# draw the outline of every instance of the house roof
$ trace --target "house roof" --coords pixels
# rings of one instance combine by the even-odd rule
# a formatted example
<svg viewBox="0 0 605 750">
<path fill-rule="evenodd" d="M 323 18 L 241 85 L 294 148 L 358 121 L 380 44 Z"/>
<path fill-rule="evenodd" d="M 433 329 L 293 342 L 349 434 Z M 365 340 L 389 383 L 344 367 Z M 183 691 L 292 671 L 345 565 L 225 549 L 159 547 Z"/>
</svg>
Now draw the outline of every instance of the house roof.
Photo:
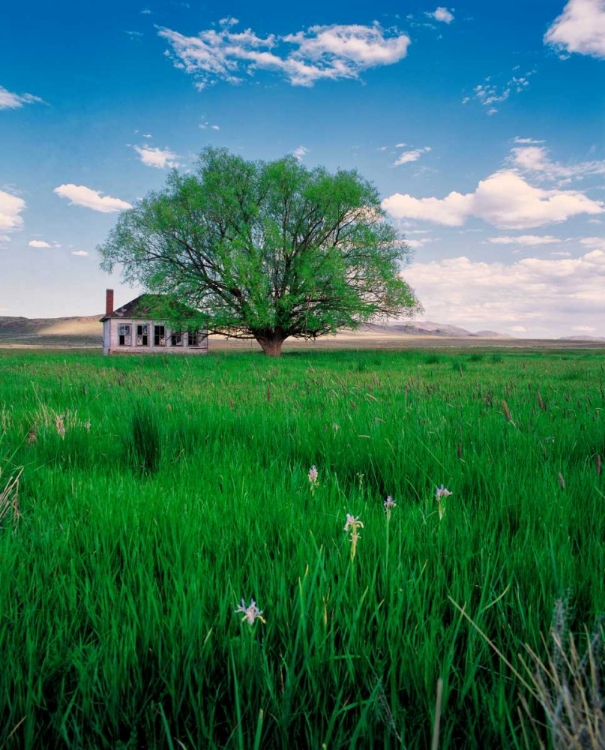
<svg viewBox="0 0 605 750">
<path fill-rule="evenodd" d="M 102 317 L 100 323 L 110 319 L 137 319 L 142 320 L 171 318 L 192 318 L 200 315 L 195 310 L 183 304 L 174 301 L 165 295 L 151 294 L 143 294 L 124 305 L 114 310 L 110 315 L 106 315 Z"/>
</svg>

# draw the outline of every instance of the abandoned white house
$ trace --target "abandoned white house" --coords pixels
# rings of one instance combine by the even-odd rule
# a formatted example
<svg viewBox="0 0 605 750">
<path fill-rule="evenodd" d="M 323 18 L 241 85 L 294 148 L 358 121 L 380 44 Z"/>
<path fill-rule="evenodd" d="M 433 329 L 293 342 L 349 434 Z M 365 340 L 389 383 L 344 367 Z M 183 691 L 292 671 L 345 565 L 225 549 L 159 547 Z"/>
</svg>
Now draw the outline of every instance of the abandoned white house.
<svg viewBox="0 0 605 750">
<path fill-rule="evenodd" d="M 114 311 L 114 290 L 106 290 L 106 314 L 101 320 L 103 324 L 103 350 L 106 355 L 116 353 L 161 353 L 206 354 L 208 350 L 208 336 L 206 330 L 195 327 L 195 323 L 187 323 L 187 313 L 191 312 L 191 320 L 194 320 L 195 313 L 180 305 L 179 320 L 183 320 L 178 329 L 168 327 L 167 321 L 155 319 L 153 310 L 158 308 L 158 303 L 164 299 L 157 295 L 142 295 Z"/>
</svg>

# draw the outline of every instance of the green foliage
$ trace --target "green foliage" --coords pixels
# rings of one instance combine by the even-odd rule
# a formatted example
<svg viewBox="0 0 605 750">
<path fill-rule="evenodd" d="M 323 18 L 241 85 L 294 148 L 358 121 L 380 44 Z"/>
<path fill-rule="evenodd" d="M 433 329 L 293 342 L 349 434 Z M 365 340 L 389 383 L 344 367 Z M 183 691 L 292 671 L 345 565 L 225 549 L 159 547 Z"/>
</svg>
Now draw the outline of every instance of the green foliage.
<svg viewBox="0 0 605 750">
<path fill-rule="evenodd" d="M 258 340 L 268 354 L 278 354 L 287 337 L 312 338 L 382 316 L 398 316 L 420 309 L 413 292 L 398 273 L 409 256 L 409 250 L 386 219 L 377 190 L 356 172 L 340 170 L 334 175 L 321 168 L 309 170 L 290 156 L 274 162 L 249 162 L 224 150 L 206 149 L 200 156 L 194 173 L 181 175 L 173 171 L 163 191 L 149 193 L 131 209 L 122 213 L 105 243 L 99 248 L 106 271 L 120 264 L 125 280 L 200 311 L 200 322 L 215 332 Z M 174 303 L 158 307 L 158 314 L 169 319 Z"/>
<path fill-rule="evenodd" d="M 522 675 L 518 659 L 526 642 L 547 665 L 550 622 L 555 601 L 572 591 L 567 626 L 578 634 L 605 610 L 605 473 L 595 473 L 596 455 L 605 456 L 602 353 L 543 354 L 509 350 L 497 366 L 489 353 L 462 376 L 449 366 L 426 368 L 427 352 L 296 352 L 276 362 L 254 354 L 211 354 L 204 358 L 103 358 L 95 353 L 0 352 L 0 453 L 4 461 L 1 487 L 23 467 L 19 488 L 19 523 L 0 534 L 0 748 L 210 748 L 430 748 L 438 678 L 443 678 L 440 750 L 525 747 L 518 712 L 522 685 L 450 601 L 456 601 Z M 156 473 L 132 471 L 133 419 L 140 425 L 142 446 L 162 444 Z M 347 512 L 364 522 L 353 563 L 344 526 Z M 254 597 L 266 620 L 249 626 L 234 609 Z M 439 520 L 434 488 L 443 483 L 452 493 Z M 548 746 L 539 704 L 525 693 L 544 744 Z M 387 527 L 383 503 L 388 494 L 396 501 Z M 466 355 L 450 348 L 442 353 L 444 364 Z M 307 472 L 316 464 L 319 484 L 312 493 Z M 537 390 L 549 398 L 547 410 L 538 406 Z M 539 748 L 532 726 L 527 728 L 530 747 Z M 501 402 L 506 399 L 513 421 L 506 421 Z M 65 436 L 57 432 L 57 415 L 61 415 Z"/>
</svg>

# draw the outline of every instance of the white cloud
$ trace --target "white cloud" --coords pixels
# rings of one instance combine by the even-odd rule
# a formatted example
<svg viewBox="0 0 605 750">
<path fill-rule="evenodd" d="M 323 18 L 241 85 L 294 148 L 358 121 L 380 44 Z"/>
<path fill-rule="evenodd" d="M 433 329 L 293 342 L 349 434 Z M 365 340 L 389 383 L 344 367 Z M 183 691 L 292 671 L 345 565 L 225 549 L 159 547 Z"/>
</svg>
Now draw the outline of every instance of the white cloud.
<svg viewBox="0 0 605 750">
<path fill-rule="evenodd" d="M 139 154 L 140 160 L 145 165 L 159 169 L 170 168 L 175 168 L 179 166 L 178 155 L 168 148 L 163 150 L 155 147 L 145 146 L 134 146 L 135 151 Z"/>
<path fill-rule="evenodd" d="M 498 108 L 494 105 L 500 104 L 507 100 L 512 93 L 520 93 L 526 89 L 529 85 L 529 78 L 535 71 L 529 71 L 523 75 L 514 75 L 509 80 L 502 84 L 493 83 L 491 75 L 487 77 L 482 84 L 477 85 L 473 90 L 473 97 L 480 102 L 483 106 L 487 108 L 487 114 L 492 115 L 498 112 Z M 472 98 L 467 95 L 461 102 L 466 105 Z"/>
<path fill-rule="evenodd" d="M 572 330 L 580 332 L 587 333 L 593 332 L 597 329 L 591 326 L 581 325 L 577 325 L 572 327 Z"/>
<path fill-rule="evenodd" d="M 570 53 L 578 53 L 604 59 L 605 55 L 605 0 L 569 0 L 561 15 L 557 17 L 544 36 L 544 43 L 550 45 L 563 52 Z"/>
<path fill-rule="evenodd" d="M 23 221 L 20 215 L 27 205 L 24 200 L 7 192 L 0 190 L 0 230 L 9 232 L 18 230 L 22 228 Z"/>
<path fill-rule="evenodd" d="M 587 161 L 569 165 L 563 165 L 550 159 L 548 149 L 542 146 L 534 146 L 514 147 L 511 153 L 510 164 L 521 172 L 534 174 L 536 177 L 551 180 L 556 180 L 563 184 L 570 181 L 605 174 L 605 160 Z"/>
<path fill-rule="evenodd" d="M 425 147 L 403 152 L 400 156 L 394 163 L 393 166 L 399 166 L 407 163 L 411 163 L 416 161 L 421 158 L 422 155 L 431 151 L 430 147 L 427 146 Z"/>
<path fill-rule="evenodd" d="M 454 191 L 442 199 L 434 197 L 426 198 L 416 198 L 410 195 L 397 193 L 383 200 L 382 206 L 393 218 L 400 219 L 405 218 L 429 221 L 448 226 L 462 226 L 469 217 L 477 217 L 497 227 L 507 229 L 522 229 L 542 226 L 549 223 L 560 222 L 576 215 L 585 214 L 597 215 L 605 212 L 605 203 L 589 199 L 583 192 L 555 189 L 549 190 L 533 187 L 513 170 L 501 170 L 481 181 L 473 193 L 462 194 Z"/>
<path fill-rule="evenodd" d="M 29 247 L 38 248 L 50 248 L 53 246 L 52 245 L 44 241 L 37 240 L 33 240 L 28 243 Z"/>
<path fill-rule="evenodd" d="M 79 250 L 77 251 L 73 251 L 71 254 L 75 256 L 81 257 L 85 257 L 89 256 L 89 253 L 87 251 Z"/>
<path fill-rule="evenodd" d="M 488 238 L 488 241 L 493 244 L 509 245 L 512 244 L 516 245 L 533 246 L 558 243 L 561 243 L 563 240 L 553 236 L 521 235 L 522 236 L 505 236 Z"/>
<path fill-rule="evenodd" d="M 605 252 L 605 237 L 588 237 L 580 239 L 580 244 L 588 248 Z"/>
<path fill-rule="evenodd" d="M 0 235 L 0 242 L 10 242 L 11 240 L 11 238 L 7 235 Z"/>
<path fill-rule="evenodd" d="M 40 98 L 27 93 L 20 95 L 9 91 L 0 85 L 0 110 L 5 109 L 14 109 L 21 108 L 26 104 L 37 103 L 41 103 L 44 101 Z"/>
<path fill-rule="evenodd" d="M 532 145 L 544 143 L 544 141 L 542 140 L 536 140 L 531 138 L 527 138 L 515 137 L 514 142 L 519 144 Z"/>
<path fill-rule="evenodd" d="M 424 263 L 413 263 L 404 273 L 405 278 L 413 287 L 424 306 L 426 319 L 455 323 L 471 330 L 486 329 L 520 332 L 519 326 L 526 327 L 531 336 L 563 336 L 575 325 L 588 325 L 597 327 L 605 335 L 605 296 L 602 291 L 605 283 L 605 251 L 595 250 L 577 258 L 553 259 L 525 258 L 512 264 L 475 262 L 466 257 L 451 258 Z"/>
<path fill-rule="evenodd" d="M 425 245 L 435 241 L 435 238 L 423 237 L 419 239 L 408 239 L 406 238 L 405 242 L 410 248 L 417 249 L 422 247 Z"/>
<path fill-rule="evenodd" d="M 76 205 L 81 206 L 104 213 L 110 213 L 132 208 L 131 204 L 116 198 L 109 196 L 103 196 L 101 192 L 93 190 L 84 186 L 78 186 L 74 184 L 64 184 L 54 189 L 54 193 L 69 200 L 71 205 Z"/>
<path fill-rule="evenodd" d="M 300 162 L 308 152 L 308 148 L 304 146 L 299 146 L 292 152 L 293 156 Z"/>
<path fill-rule="evenodd" d="M 435 11 L 431 13 L 426 14 L 438 21 L 443 22 L 449 25 L 454 19 L 453 14 L 445 7 L 438 7 Z"/>
<path fill-rule="evenodd" d="M 152 134 L 146 133 L 148 134 L 143 134 L 142 138 L 146 138 L 148 139 L 153 137 Z"/>
<path fill-rule="evenodd" d="M 158 34 L 169 42 L 172 51 L 169 55 L 176 67 L 196 76 L 199 90 L 220 80 L 235 84 L 242 83 L 242 74 L 252 75 L 259 69 L 282 74 L 293 85 L 311 87 L 318 80 L 358 79 L 361 72 L 369 68 L 394 64 L 405 57 L 411 40 L 406 34 L 383 29 L 376 21 L 372 26 L 348 25 L 313 26 L 307 30 L 281 37 L 271 34 L 263 38 L 249 29 L 237 33 L 232 28 L 239 22 L 231 17 L 220 20 L 220 28 L 202 31 L 197 36 L 189 37 L 167 28 L 161 28 Z"/>
<path fill-rule="evenodd" d="M 200 129 L 205 129 L 209 128 L 216 131 L 220 130 L 220 128 L 217 124 L 211 125 L 207 120 L 199 125 Z"/>
</svg>

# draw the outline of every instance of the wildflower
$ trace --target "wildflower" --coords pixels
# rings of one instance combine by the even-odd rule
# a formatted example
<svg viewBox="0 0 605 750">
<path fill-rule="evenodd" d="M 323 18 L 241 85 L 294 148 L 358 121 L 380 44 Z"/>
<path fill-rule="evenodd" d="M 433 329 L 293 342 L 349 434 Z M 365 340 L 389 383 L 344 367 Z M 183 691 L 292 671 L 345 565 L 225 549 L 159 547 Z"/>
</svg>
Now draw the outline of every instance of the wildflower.
<svg viewBox="0 0 605 750">
<path fill-rule="evenodd" d="M 314 464 L 310 469 L 308 473 L 308 477 L 312 494 L 314 493 L 319 484 L 318 481 L 318 470 Z"/>
<path fill-rule="evenodd" d="M 390 521 L 391 510 L 396 507 L 396 503 L 393 500 L 392 496 L 388 495 L 386 499 L 383 504 L 385 509 L 387 522 Z"/>
<path fill-rule="evenodd" d="M 445 507 L 443 503 L 442 498 L 450 497 L 453 493 L 446 488 L 445 488 L 443 484 L 441 486 L 436 488 L 436 497 L 438 504 L 438 508 L 439 518 L 441 521 L 445 512 Z"/>
<path fill-rule="evenodd" d="M 247 620 L 247 621 L 251 627 L 256 619 L 260 619 L 264 624 L 267 621 L 262 617 L 263 611 L 259 610 L 254 599 L 251 599 L 250 605 L 246 607 L 245 599 L 242 598 L 241 603 L 233 613 L 243 613 L 244 615 L 242 622 Z"/>
<path fill-rule="evenodd" d="M 436 499 L 439 501 L 441 497 L 447 497 L 452 495 L 452 491 L 451 493 L 443 484 L 440 487 L 436 488 Z"/>
<path fill-rule="evenodd" d="M 360 538 L 359 529 L 364 527 L 364 525 L 359 519 L 359 518 L 347 513 L 346 522 L 344 529 L 345 532 L 351 531 L 351 560 L 353 560 L 356 554 L 356 550 L 357 544 Z"/>
</svg>

